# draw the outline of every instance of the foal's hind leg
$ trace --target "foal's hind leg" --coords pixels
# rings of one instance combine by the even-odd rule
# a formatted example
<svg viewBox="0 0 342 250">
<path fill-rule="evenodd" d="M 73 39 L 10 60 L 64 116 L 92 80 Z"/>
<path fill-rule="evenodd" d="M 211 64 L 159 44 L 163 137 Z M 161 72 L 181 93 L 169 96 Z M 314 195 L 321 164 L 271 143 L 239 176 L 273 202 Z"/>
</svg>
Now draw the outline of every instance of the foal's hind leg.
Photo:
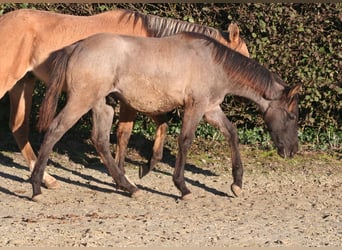
<svg viewBox="0 0 342 250">
<path fill-rule="evenodd" d="M 149 163 L 146 167 L 145 164 L 141 169 L 140 167 L 139 176 L 141 178 L 148 174 L 151 170 L 153 170 L 156 164 L 162 159 L 163 155 L 163 150 L 164 142 L 165 140 L 168 127 L 167 122 L 168 121 L 167 116 L 163 114 L 164 115 L 152 116 L 151 117 L 155 122 L 157 127 L 156 132 L 155 139 L 153 147 L 153 153 L 149 161 Z"/>
<path fill-rule="evenodd" d="M 45 135 L 35 167 L 31 177 L 31 181 L 33 189 L 33 200 L 39 200 L 41 192 L 41 182 L 48 158 L 55 144 L 64 134 L 68 130 L 76 123 L 79 118 L 87 112 L 90 108 L 84 105 L 79 105 L 83 101 L 78 98 L 73 99 L 73 98 L 69 96 L 68 102 L 64 108 L 53 121 Z M 113 166 L 113 170 L 111 172 L 115 181 L 122 187 L 133 193 L 137 188 L 128 181 L 124 175 L 120 173 L 119 169 L 115 166 Z"/>
<path fill-rule="evenodd" d="M 28 164 L 31 172 L 33 171 L 34 165 L 37 159 L 35 154 L 32 148 L 28 138 L 29 130 L 29 117 L 31 108 L 33 91 L 34 88 L 35 78 L 31 76 L 26 76 L 18 82 L 11 90 L 9 93 L 10 99 L 10 128 L 23 156 Z M 47 173 L 45 171 L 43 178 L 43 180 L 47 188 L 53 189 L 58 187 L 58 183 L 56 179 Z"/>
<path fill-rule="evenodd" d="M 134 197 L 137 193 L 138 189 L 133 183 L 132 184 L 124 174 L 124 170 L 118 167 L 114 160 L 110 151 L 110 146 L 109 139 L 111 126 L 112 126 L 114 111 L 112 107 L 106 104 L 105 99 L 103 99 L 96 104 L 92 110 L 93 120 L 92 141 L 103 162 L 116 183 L 120 187 L 127 189 Z"/>
<path fill-rule="evenodd" d="M 238 138 L 237 131 L 234 125 L 228 120 L 223 112 L 219 106 L 211 111 L 206 112 L 204 117 L 206 121 L 215 127 L 219 128 L 229 143 L 231 148 L 232 166 L 232 173 L 234 181 L 231 187 L 232 191 L 235 196 L 239 196 L 241 192 L 242 186 L 243 168 L 239 151 L 238 146 Z"/>
<path fill-rule="evenodd" d="M 54 146 L 60 139 L 77 121 L 83 115 L 91 108 L 89 107 L 80 105 L 78 104 L 83 103 L 78 99 L 73 102 L 69 96 L 68 102 L 61 112 L 54 118 L 47 131 L 45 134 L 43 142 L 40 149 L 39 155 L 30 179 L 33 189 L 33 200 L 37 201 L 40 199 L 41 189 L 41 183 L 44 171 L 50 154 Z"/>
<path fill-rule="evenodd" d="M 102 161 L 107 168 L 111 176 L 113 176 L 109 167 L 110 162 L 106 159 L 112 158 L 109 148 L 110 146 L 109 141 L 110 135 L 110 131 L 113 119 L 114 113 L 114 109 L 110 106 L 107 105 L 103 102 L 99 102 L 92 110 L 92 119 L 93 125 L 91 138 L 92 142 L 98 153 Z"/>
</svg>

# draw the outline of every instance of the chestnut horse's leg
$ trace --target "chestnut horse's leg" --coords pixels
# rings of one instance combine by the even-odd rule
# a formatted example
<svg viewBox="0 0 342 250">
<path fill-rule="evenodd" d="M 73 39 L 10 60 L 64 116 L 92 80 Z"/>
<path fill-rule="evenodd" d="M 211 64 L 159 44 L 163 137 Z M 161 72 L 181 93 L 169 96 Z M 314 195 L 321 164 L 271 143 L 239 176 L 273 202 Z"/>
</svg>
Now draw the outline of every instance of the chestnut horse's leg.
<svg viewBox="0 0 342 250">
<path fill-rule="evenodd" d="M 155 139 L 153 147 L 153 154 L 149 161 L 149 164 L 140 168 L 139 175 L 140 179 L 141 178 L 148 174 L 162 158 L 163 156 L 163 149 L 164 143 L 166 136 L 168 127 L 167 122 L 168 120 L 167 115 L 163 114 L 161 115 L 155 116 L 151 116 L 151 117 L 155 122 L 157 127 L 156 132 Z"/>
<path fill-rule="evenodd" d="M 218 107 L 208 112 L 206 112 L 204 117 L 207 122 L 220 130 L 223 134 L 230 145 L 231 149 L 232 165 L 232 173 L 234 181 L 231 187 L 232 191 L 235 196 L 239 196 L 241 192 L 242 187 L 243 167 L 238 147 L 238 136 L 236 127 L 228 120 L 220 107 Z"/>
<path fill-rule="evenodd" d="M 116 151 L 115 162 L 119 169 L 125 173 L 124 166 L 125 157 L 128 144 L 131 134 L 133 127 L 133 123 L 137 113 L 137 111 L 136 111 L 122 102 L 120 102 L 120 106 L 119 121 L 117 131 L 117 140 Z"/>
<path fill-rule="evenodd" d="M 125 103 L 121 102 L 120 105 L 119 121 L 117 131 L 117 142 L 115 162 L 123 172 L 124 170 L 124 165 L 125 157 L 129 140 L 132 130 L 133 126 L 133 122 L 136 116 L 137 111 L 126 105 Z M 153 154 L 149 162 L 148 166 L 144 166 L 140 169 L 139 174 L 140 178 L 141 178 L 150 172 L 154 167 L 156 163 L 162 159 L 163 147 L 165 139 L 168 126 L 166 122 L 167 122 L 167 115 L 160 115 L 156 116 L 150 116 L 156 123 L 157 128 L 155 140 L 153 148 Z"/>
<path fill-rule="evenodd" d="M 9 125 L 17 144 L 21 151 L 32 173 L 34 166 L 37 159 L 29 141 L 28 135 L 29 133 L 29 117 L 31 109 L 32 99 L 34 84 L 36 79 L 32 76 L 27 75 L 22 79 L 9 91 L 10 103 L 10 120 Z M 53 189 L 58 187 L 58 183 L 56 179 L 45 172 L 44 175 L 43 180 L 47 188 Z"/>
<path fill-rule="evenodd" d="M 188 104 L 190 105 L 185 105 L 184 111 L 184 115 L 182 121 L 182 126 L 178 141 L 178 145 L 179 147 L 175 167 L 173 175 L 173 181 L 176 187 L 181 191 L 182 199 L 186 199 L 191 198 L 191 192 L 186 186 L 184 178 L 184 169 L 186 162 L 187 152 L 191 145 L 192 141 L 194 137 L 196 128 L 200 121 L 203 115 L 202 109 L 196 108 L 192 101 Z"/>
<path fill-rule="evenodd" d="M 111 154 L 110 149 L 110 132 L 113 120 L 114 110 L 111 105 L 107 105 L 105 99 L 101 100 L 93 107 L 92 112 L 93 122 L 92 139 L 93 143 L 103 162 L 116 183 L 119 187 L 128 189 L 129 192 L 134 195 L 134 193 L 139 190 L 133 183 L 129 182 L 128 178 L 124 175 L 125 173 L 123 169 L 119 168 Z M 129 184 L 125 184 L 128 180 Z M 120 181 L 117 181 L 119 177 Z"/>
</svg>

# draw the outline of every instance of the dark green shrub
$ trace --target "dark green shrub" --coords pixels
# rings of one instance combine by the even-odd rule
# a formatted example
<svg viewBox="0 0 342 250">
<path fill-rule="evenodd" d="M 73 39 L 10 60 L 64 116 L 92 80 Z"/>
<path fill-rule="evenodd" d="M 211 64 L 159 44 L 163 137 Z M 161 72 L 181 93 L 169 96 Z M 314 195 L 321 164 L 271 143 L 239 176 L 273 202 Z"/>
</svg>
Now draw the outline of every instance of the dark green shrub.
<svg viewBox="0 0 342 250">
<path fill-rule="evenodd" d="M 134 4 L 102 4 L 98 3 L 88 4 L 70 4 L 62 3 L 50 4 L 46 3 L 38 4 L 30 4 L 26 3 L 16 4 L 0 4 L 0 14 L 19 8 L 33 8 L 77 15 L 89 15 L 117 8 L 124 8 L 161 16 L 169 17 L 210 26 L 223 30 L 227 29 L 229 23 L 233 21 L 238 23 L 241 29 L 241 35 L 245 38 L 252 57 L 271 70 L 278 73 L 290 86 L 301 82 L 303 87 L 300 97 L 300 115 L 299 120 L 301 141 L 330 148 L 341 148 L 341 112 L 342 104 L 341 97 L 342 91 L 340 71 L 342 67 L 341 25 L 341 3 L 332 4 L 320 3 L 301 4 L 297 3 L 275 3 L 263 4 L 259 3 L 231 4 L 203 4 L 185 3 L 173 4 L 169 3 L 157 4 L 140 3 Z M 235 97 L 227 96 L 222 106 L 229 119 L 237 125 L 243 143 L 253 143 L 257 140 L 267 144 L 268 138 L 258 137 L 263 129 L 263 121 L 255 106 L 248 101 Z M 145 116 L 140 116 L 135 127 L 135 132 L 141 132 L 140 127 L 146 129 L 146 133 L 151 134 L 154 130 L 153 125 L 147 125 Z M 203 124 L 197 131 L 197 135 L 207 137 L 216 136 L 217 131 Z M 173 112 L 171 116 L 172 122 L 170 126 L 171 133 L 179 133 L 179 112 Z M 43 91 L 37 88 L 32 115 L 33 125 L 34 125 L 41 96 Z M 7 112 L 0 109 L 0 124 L 8 123 Z M 0 107 L 8 106 L 8 99 L 4 98 L 0 103 Z M 82 121 L 89 125 L 89 118 Z"/>
</svg>

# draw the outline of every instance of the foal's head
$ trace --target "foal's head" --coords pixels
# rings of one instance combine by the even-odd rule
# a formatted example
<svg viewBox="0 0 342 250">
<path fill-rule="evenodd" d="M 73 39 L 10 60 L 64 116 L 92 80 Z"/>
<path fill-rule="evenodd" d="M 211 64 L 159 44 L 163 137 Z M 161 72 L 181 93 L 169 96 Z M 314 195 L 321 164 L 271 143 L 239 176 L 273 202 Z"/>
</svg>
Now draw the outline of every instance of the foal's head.
<svg viewBox="0 0 342 250">
<path fill-rule="evenodd" d="M 300 90 L 300 85 L 290 88 L 285 89 L 282 97 L 279 99 L 271 101 L 269 106 L 264 113 L 264 119 L 273 141 L 277 149 L 278 154 L 284 158 L 288 157 L 292 157 L 298 150 L 298 136 L 297 132 L 298 128 L 297 124 L 298 120 L 298 94 Z"/>
</svg>

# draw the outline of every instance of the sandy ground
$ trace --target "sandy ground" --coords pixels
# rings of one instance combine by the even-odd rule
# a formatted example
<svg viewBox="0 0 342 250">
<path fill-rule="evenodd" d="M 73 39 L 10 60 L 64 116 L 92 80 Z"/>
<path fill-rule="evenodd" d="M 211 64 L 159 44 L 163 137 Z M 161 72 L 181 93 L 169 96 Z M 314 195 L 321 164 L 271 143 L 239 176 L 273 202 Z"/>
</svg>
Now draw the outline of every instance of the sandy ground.
<svg viewBox="0 0 342 250">
<path fill-rule="evenodd" d="M 115 190 L 111 179 L 93 151 L 88 152 L 89 147 L 82 148 L 70 142 L 63 149 L 57 148 L 52 156 L 47 170 L 59 180 L 60 188 L 56 190 L 43 189 L 45 200 L 41 203 L 36 203 L 30 200 L 32 193 L 31 185 L 27 181 L 29 174 L 21 153 L 0 147 L 0 246 L 171 246 L 342 246 L 342 169 L 341 158 L 320 153 L 304 152 L 290 160 L 280 159 L 274 152 L 255 150 L 241 145 L 241 152 L 245 170 L 243 195 L 234 199 L 229 187 L 232 181 L 229 155 L 228 148 L 224 143 L 209 142 L 209 145 L 198 142 L 192 147 L 185 173 L 187 183 L 193 194 L 193 199 L 188 201 L 179 200 L 179 191 L 172 184 L 172 176 L 175 151 L 166 149 L 163 162 L 158 164 L 156 170 L 141 180 L 137 177 L 139 164 L 145 164 L 148 160 L 134 148 L 129 151 L 127 158 L 127 174 L 143 191 L 143 197 L 137 200 L 129 197 L 124 192 Z"/>
</svg>

